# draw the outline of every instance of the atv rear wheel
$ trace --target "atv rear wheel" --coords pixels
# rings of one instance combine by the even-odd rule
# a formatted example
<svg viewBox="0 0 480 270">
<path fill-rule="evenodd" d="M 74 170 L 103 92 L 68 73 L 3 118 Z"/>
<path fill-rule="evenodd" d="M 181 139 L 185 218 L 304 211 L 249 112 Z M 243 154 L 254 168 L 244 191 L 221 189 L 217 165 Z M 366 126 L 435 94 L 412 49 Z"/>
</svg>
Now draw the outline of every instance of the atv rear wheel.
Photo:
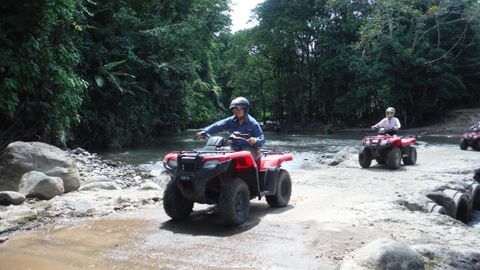
<svg viewBox="0 0 480 270">
<path fill-rule="evenodd" d="M 366 148 L 364 148 L 359 154 L 359 163 L 362 168 L 366 168 L 370 167 L 372 160 L 372 156 L 370 150 Z"/>
<path fill-rule="evenodd" d="M 387 166 L 391 169 L 396 169 L 400 168 L 402 156 L 400 148 L 395 147 L 391 149 L 390 149 L 387 154 L 387 158 L 386 162 Z"/>
<path fill-rule="evenodd" d="M 193 202 L 185 198 L 181 193 L 177 185 L 177 181 L 173 178 L 168 184 L 164 192 L 163 202 L 163 206 L 166 213 L 170 217 L 174 220 L 179 220 L 187 218 L 191 214 L 193 207 Z"/>
<path fill-rule="evenodd" d="M 461 138 L 460 143 L 460 149 L 463 150 L 467 150 L 468 146 L 468 142 L 463 138 Z"/>
<path fill-rule="evenodd" d="M 239 178 L 235 178 L 225 182 L 221 190 L 219 201 L 219 210 L 220 214 L 226 223 L 230 225 L 239 225 L 245 222 L 248 216 L 249 211 L 249 207 L 250 197 L 249 190 L 247 185 L 244 181 Z"/>
<path fill-rule="evenodd" d="M 403 163 L 406 165 L 412 165 L 416 164 L 417 158 L 417 152 L 415 147 L 412 147 L 410 146 L 407 151 L 408 151 L 408 155 L 407 156 L 403 158 Z"/>
<path fill-rule="evenodd" d="M 472 146 L 471 144 L 473 150 L 480 151 L 480 140 L 479 140 L 472 142 Z"/>
<path fill-rule="evenodd" d="M 267 195 L 266 198 L 268 204 L 272 207 L 284 207 L 288 205 L 291 196 L 292 188 L 291 179 L 289 173 L 285 170 L 281 169 L 280 172 L 278 181 L 276 189 L 275 195 Z"/>
</svg>

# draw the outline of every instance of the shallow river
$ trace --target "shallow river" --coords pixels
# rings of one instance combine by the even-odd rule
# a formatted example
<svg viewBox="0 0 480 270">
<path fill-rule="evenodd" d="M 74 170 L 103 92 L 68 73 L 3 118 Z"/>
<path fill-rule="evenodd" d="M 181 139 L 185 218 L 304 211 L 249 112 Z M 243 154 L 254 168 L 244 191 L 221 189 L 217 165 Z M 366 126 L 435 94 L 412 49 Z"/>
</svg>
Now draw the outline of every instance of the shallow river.
<svg viewBox="0 0 480 270">
<path fill-rule="evenodd" d="M 413 245 L 428 243 L 435 250 L 435 263 L 445 263 L 446 267 L 440 269 L 469 269 L 466 250 L 478 251 L 480 227 L 480 212 L 476 212 L 472 225 L 476 230 L 448 218 L 407 210 L 406 205 L 415 206 L 416 191 L 426 192 L 434 187 L 468 178 L 473 167 L 478 166 L 478 152 L 460 150 L 457 145 L 458 138 L 426 137 L 419 138 L 418 148 L 421 155 L 418 165 L 391 171 L 375 164 L 369 169 L 362 170 L 356 160 L 362 134 L 327 135 L 307 134 L 268 134 L 266 147 L 293 152 L 295 160 L 284 165 L 295 177 L 294 194 L 287 208 L 271 208 L 263 201 L 252 201 L 248 221 L 238 227 L 224 226 L 214 208 L 200 205 L 186 222 L 173 222 L 160 208 L 161 202 L 130 211 L 120 209 L 110 216 L 79 220 L 73 219 L 47 225 L 33 231 L 20 233 L 0 245 L 0 270 L 55 269 L 75 270 L 96 269 L 136 270 L 167 269 L 337 269 L 351 252 L 380 237 L 392 238 Z M 185 133 L 121 151 L 102 153 L 105 158 L 122 161 L 149 170 L 163 170 L 162 159 L 168 151 L 200 148 L 205 143 L 192 140 L 193 132 Z M 158 197 L 157 191 L 141 191 L 134 188 L 126 190 L 108 191 L 71 193 L 77 203 L 105 207 L 142 203 L 144 198 Z M 338 151 L 349 157 L 339 166 L 327 166 Z M 449 157 L 451 162 L 445 163 L 444 157 Z M 433 265 L 431 261 L 425 261 L 426 265 Z"/>
<path fill-rule="evenodd" d="M 320 168 L 325 165 L 325 159 L 332 156 L 339 151 L 343 149 L 361 149 L 361 138 L 367 134 L 353 133 L 329 135 L 312 133 L 306 134 L 279 134 L 266 132 L 265 136 L 266 140 L 265 148 L 271 148 L 279 150 L 292 152 L 295 158 L 293 162 L 288 162 L 283 165 L 286 169 L 305 168 Z M 201 148 L 205 142 L 193 140 L 194 132 L 190 131 L 186 131 L 178 135 L 155 139 L 154 141 L 138 146 L 120 151 L 101 153 L 106 158 L 124 162 L 130 164 L 137 165 L 148 170 L 163 170 L 162 160 L 166 153 L 173 151 L 194 149 Z M 427 136 L 418 137 L 418 143 L 421 148 L 430 144 L 435 145 L 442 145 L 452 147 L 457 147 L 459 138 L 455 137 Z M 480 230 L 480 211 L 475 211 L 471 225 Z M 405 136 L 412 135 L 405 132 Z"/>
</svg>

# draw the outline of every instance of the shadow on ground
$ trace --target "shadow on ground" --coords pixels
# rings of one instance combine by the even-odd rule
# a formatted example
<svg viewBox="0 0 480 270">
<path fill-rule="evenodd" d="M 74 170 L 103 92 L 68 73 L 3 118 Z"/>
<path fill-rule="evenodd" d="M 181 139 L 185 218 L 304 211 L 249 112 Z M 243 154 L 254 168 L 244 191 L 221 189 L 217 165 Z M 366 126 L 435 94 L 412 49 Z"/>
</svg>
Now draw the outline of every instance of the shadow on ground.
<svg viewBox="0 0 480 270">
<path fill-rule="evenodd" d="M 188 219 L 183 221 L 176 221 L 170 220 L 161 224 L 160 229 L 182 234 L 195 235 L 202 235 L 220 237 L 226 237 L 241 233 L 250 230 L 260 223 L 263 217 L 267 215 L 271 215 L 280 214 L 293 208 L 293 206 L 289 205 L 283 208 L 272 208 L 264 203 L 251 203 L 249 216 L 246 222 L 239 226 L 229 226 L 224 224 L 215 206 L 210 207 L 210 208 L 192 213 Z"/>
</svg>

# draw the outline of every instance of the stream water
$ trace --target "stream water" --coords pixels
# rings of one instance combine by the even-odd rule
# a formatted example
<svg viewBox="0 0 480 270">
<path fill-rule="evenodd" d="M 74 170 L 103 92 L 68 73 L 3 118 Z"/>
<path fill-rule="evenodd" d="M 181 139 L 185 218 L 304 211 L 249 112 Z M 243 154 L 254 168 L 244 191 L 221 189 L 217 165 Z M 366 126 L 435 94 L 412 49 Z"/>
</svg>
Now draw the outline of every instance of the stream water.
<svg viewBox="0 0 480 270">
<path fill-rule="evenodd" d="M 361 138 L 367 134 L 352 133 L 329 135 L 312 133 L 296 134 L 286 134 L 266 133 L 266 142 L 265 147 L 293 153 L 295 158 L 293 162 L 289 162 L 284 165 L 287 169 L 305 168 L 310 169 L 320 168 L 325 165 L 325 160 L 341 150 L 361 149 Z M 109 159 L 119 161 L 130 164 L 137 165 L 146 170 L 163 170 L 163 158 L 165 154 L 172 151 L 197 149 L 203 146 L 206 142 L 193 140 L 194 131 L 186 131 L 178 135 L 159 138 L 145 144 L 119 151 L 115 151 L 102 153 L 102 156 Z M 449 147 L 458 147 L 458 142 L 459 138 L 455 137 L 429 136 L 424 136 L 418 139 L 418 148 L 430 145 L 443 145 Z M 480 211 L 474 211 L 473 219 L 470 225 L 480 230 Z"/>
</svg>

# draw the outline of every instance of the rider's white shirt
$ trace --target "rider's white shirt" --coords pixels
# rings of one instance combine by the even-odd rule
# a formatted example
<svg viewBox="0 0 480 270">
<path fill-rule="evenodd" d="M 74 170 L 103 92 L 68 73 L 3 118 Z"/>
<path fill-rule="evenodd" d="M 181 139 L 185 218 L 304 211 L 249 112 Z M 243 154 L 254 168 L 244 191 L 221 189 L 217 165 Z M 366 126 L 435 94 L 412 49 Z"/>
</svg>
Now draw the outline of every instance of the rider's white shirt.
<svg viewBox="0 0 480 270">
<path fill-rule="evenodd" d="M 382 128 L 390 129 L 395 128 L 399 129 L 401 126 L 400 122 L 397 117 L 393 117 L 390 119 L 386 117 L 387 118 L 382 119 L 380 122 L 375 125 L 375 127 Z"/>
</svg>

